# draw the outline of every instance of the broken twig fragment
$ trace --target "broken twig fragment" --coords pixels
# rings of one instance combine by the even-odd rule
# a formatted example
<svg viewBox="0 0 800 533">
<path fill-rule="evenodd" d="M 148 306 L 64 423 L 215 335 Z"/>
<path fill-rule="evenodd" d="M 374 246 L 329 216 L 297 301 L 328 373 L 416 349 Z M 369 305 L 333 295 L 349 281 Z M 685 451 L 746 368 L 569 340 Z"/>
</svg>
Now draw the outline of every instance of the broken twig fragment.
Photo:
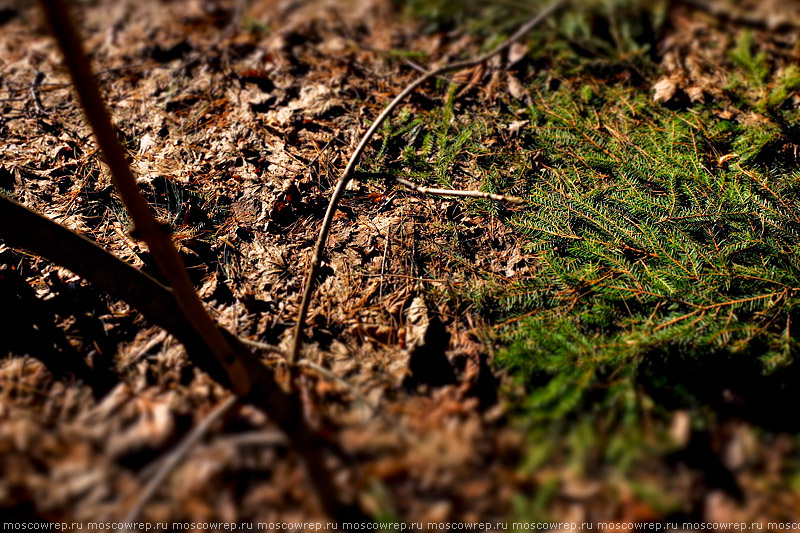
<svg viewBox="0 0 800 533">
<path fill-rule="evenodd" d="M 518 204 L 524 203 L 524 199 L 518 197 L 501 195 L 479 191 L 465 191 L 448 189 L 430 188 L 419 185 L 399 177 L 394 177 L 395 181 L 407 188 L 423 194 L 439 196 L 465 197 L 472 198 L 481 198 Z"/>
<path fill-rule="evenodd" d="M 237 403 L 238 399 L 235 395 L 231 395 L 221 403 L 184 438 L 166 457 L 162 459 L 157 471 L 149 481 L 124 519 L 122 523 L 132 523 L 137 522 L 145 506 L 153 497 L 172 471 L 176 469 L 194 447 L 208 432 L 216 421 L 220 419 Z"/>
</svg>

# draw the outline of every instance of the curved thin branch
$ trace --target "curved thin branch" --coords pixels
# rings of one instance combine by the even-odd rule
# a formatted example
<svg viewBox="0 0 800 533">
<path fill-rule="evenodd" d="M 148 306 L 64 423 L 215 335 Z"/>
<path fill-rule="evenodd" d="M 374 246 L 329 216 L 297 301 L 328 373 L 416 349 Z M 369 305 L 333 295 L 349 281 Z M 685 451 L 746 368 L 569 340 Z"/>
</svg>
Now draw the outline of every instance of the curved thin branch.
<svg viewBox="0 0 800 533">
<path fill-rule="evenodd" d="M 294 367 L 299 356 L 302 343 L 302 335 L 306 317 L 315 288 L 315 283 L 321 263 L 323 250 L 332 225 L 333 218 L 340 200 L 367 145 L 379 128 L 407 96 L 428 81 L 448 72 L 474 67 L 504 52 L 514 43 L 566 4 L 568 0 L 556 0 L 553 4 L 522 25 L 512 36 L 489 52 L 477 58 L 452 63 L 427 72 L 410 84 L 392 100 L 376 119 L 361 139 L 339 179 L 328 206 L 307 272 L 303 295 L 294 331 L 294 338 L 289 360 L 290 367 Z"/>
</svg>

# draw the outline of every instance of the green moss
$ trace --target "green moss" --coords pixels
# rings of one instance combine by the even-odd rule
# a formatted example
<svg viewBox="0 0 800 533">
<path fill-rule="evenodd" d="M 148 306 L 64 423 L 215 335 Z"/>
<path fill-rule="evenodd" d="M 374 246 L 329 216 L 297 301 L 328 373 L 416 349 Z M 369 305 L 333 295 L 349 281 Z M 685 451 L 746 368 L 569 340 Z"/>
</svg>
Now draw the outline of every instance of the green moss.
<svg viewBox="0 0 800 533">
<path fill-rule="evenodd" d="M 590 103 L 594 95 L 594 91 L 590 85 L 583 85 L 580 92 L 581 100 L 585 103 Z"/>
<path fill-rule="evenodd" d="M 767 103 L 770 109 L 777 108 L 784 104 L 790 94 L 800 88 L 800 69 L 795 65 L 790 65 L 779 74 L 777 83 L 770 93 Z"/>
<path fill-rule="evenodd" d="M 769 74 L 769 68 L 767 64 L 767 56 L 765 52 L 754 53 L 753 50 L 755 46 L 752 34 L 749 30 L 741 31 L 735 47 L 730 52 L 729 56 L 734 65 L 744 70 L 750 81 L 760 86 L 764 85 L 766 79 Z"/>
</svg>

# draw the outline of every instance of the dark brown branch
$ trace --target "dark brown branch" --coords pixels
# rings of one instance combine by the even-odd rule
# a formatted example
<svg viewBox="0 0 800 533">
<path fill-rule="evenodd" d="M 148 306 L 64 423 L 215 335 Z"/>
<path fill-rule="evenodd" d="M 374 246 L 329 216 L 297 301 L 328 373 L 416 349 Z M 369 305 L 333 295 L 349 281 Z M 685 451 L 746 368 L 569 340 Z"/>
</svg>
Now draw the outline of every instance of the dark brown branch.
<svg viewBox="0 0 800 533">
<path fill-rule="evenodd" d="M 94 287 L 131 304 L 150 321 L 166 329 L 183 343 L 193 363 L 229 388 L 228 375 L 182 314 L 171 290 L 150 276 L 114 256 L 90 240 L 60 225 L 0 194 L 0 239 L 10 247 L 24 249 L 66 268 L 90 282 Z M 326 469 L 321 451 L 331 444 L 318 437 L 303 421 L 302 410 L 296 395 L 290 395 L 280 388 L 267 368 L 262 364 L 231 335 L 221 330 L 243 359 L 256 386 L 250 395 L 241 399 L 263 410 L 289 438 L 306 462 L 312 482 L 326 511 L 331 517 L 340 521 L 368 521 L 356 507 L 342 503 Z"/>
<path fill-rule="evenodd" d="M 195 362 L 223 385 L 229 386 L 227 375 L 202 340 L 186 320 L 177 303 L 171 290 L 152 277 L 114 256 L 90 240 L 60 225 L 0 194 L 0 237 L 8 246 L 27 250 L 66 268 L 92 283 L 92 285 L 116 298 L 126 301 L 142 313 L 149 321 L 166 329 L 182 342 Z"/>
</svg>

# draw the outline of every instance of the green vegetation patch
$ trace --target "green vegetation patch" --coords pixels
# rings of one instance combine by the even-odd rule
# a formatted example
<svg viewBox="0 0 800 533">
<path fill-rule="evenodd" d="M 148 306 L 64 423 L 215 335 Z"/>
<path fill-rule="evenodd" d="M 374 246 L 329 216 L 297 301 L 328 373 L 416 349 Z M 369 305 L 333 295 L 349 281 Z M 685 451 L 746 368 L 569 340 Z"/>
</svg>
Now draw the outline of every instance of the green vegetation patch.
<svg viewBox="0 0 800 533">
<path fill-rule="evenodd" d="M 454 109 L 454 88 L 441 107 L 416 116 L 402 115 L 389 126 L 377 166 L 400 167 L 418 180 L 447 186 L 463 167 L 481 178 L 483 190 L 521 195 L 528 203 L 512 210 L 481 200 L 463 202 L 474 212 L 498 216 L 517 235 L 536 268 L 512 281 L 478 274 L 460 297 L 473 303 L 492 326 L 491 342 L 499 348 L 495 363 L 515 376 L 518 386 L 508 393 L 515 398 L 520 421 L 535 441 L 525 467 L 535 471 L 558 454 L 579 472 L 591 465 L 614 465 L 623 472 L 642 459 L 675 450 L 667 429 L 675 409 L 690 410 L 695 431 L 715 422 L 725 390 L 745 394 L 743 416 L 759 427 L 797 432 L 800 424 L 776 412 L 775 406 L 800 399 L 790 385 L 799 378 L 795 363 L 800 299 L 800 172 L 797 168 L 798 111 L 791 100 L 800 83 L 796 66 L 778 66 L 758 47 L 749 31 L 742 31 L 719 61 L 732 84 L 721 88 L 722 99 L 706 103 L 653 103 L 651 87 L 659 77 L 652 30 L 662 26 L 665 12 L 657 6 L 645 9 L 633 2 L 602 2 L 590 9 L 565 13 L 549 28 L 533 35 L 526 88 L 532 97 L 528 106 L 508 95 L 493 109 Z M 489 147 L 488 139 L 507 138 L 508 124 L 520 122 L 520 105 L 525 122 L 510 145 Z M 674 504 L 666 495 L 658 506 L 670 510 Z M 538 515 L 535 502 L 522 503 L 532 514 Z"/>
<path fill-rule="evenodd" d="M 541 97 L 530 108 L 529 148 L 546 161 L 524 176 L 530 203 L 508 222 L 529 240 L 525 247 L 538 258 L 539 268 L 533 277 L 520 281 L 514 291 L 498 294 L 498 301 L 508 314 L 528 315 L 504 330 L 511 343 L 498 360 L 533 386 L 524 406 L 533 419 L 561 419 L 571 413 L 603 410 L 635 422 L 642 410 L 637 390 L 642 366 L 671 357 L 680 360 L 688 373 L 703 358 L 735 355 L 758 359 L 764 373 L 792 363 L 797 344 L 791 329 L 798 312 L 800 212 L 796 203 L 800 173 L 764 151 L 782 132 L 774 122 L 758 126 L 716 119 L 710 110 L 671 111 L 653 104 L 637 90 L 599 86 L 589 105 L 570 85 Z M 675 373 L 676 382 L 660 384 L 680 392 L 681 376 Z"/>
</svg>

